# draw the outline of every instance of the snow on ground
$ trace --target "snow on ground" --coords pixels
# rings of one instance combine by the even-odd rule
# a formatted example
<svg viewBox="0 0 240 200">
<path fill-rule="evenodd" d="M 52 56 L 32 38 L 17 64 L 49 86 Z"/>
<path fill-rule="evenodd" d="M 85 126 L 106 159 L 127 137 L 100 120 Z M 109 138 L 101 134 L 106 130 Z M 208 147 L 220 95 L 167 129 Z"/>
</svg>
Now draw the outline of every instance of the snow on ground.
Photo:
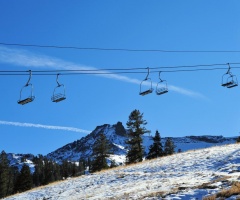
<svg viewBox="0 0 240 200">
<path fill-rule="evenodd" d="M 161 199 L 160 195 L 165 195 L 165 199 L 169 200 L 178 199 L 188 200 L 193 199 L 201 199 L 205 196 L 215 193 L 221 189 L 226 187 L 227 180 L 237 180 L 240 176 L 240 144 L 233 144 L 203 149 L 190 151 L 139 163 L 135 165 L 122 166 L 101 172 L 82 176 L 77 178 L 73 178 L 57 183 L 27 192 L 15 195 L 5 199 L 10 200 L 38 200 L 49 199 L 54 200 L 67 199 L 71 200 L 80 199 L 94 200 L 99 199 L 146 199 L 150 200 L 157 199 Z M 216 189 L 205 189 L 202 185 L 207 183 L 213 188 L 215 185 Z M 228 199 L 236 199 L 236 196 Z"/>
</svg>

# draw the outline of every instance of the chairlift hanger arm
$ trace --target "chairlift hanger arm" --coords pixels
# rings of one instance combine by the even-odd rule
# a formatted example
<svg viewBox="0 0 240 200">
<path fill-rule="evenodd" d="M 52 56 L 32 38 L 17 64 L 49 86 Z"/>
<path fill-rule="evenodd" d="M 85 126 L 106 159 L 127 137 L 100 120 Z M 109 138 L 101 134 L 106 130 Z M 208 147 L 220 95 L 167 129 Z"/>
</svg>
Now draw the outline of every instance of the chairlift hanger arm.
<svg viewBox="0 0 240 200">
<path fill-rule="evenodd" d="M 147 67 L 147 71 L 148 70 L 146 78 L 143 80 L 147 80 L 149 75 L 149 67 Z"/>
<path fill-rule="evenodd" d="M 24 85 L 27 86 L 28 86 L 32 76 L 32 71 L 31 70 L 27 71 L 29 72 L 29 78 L 26 84 Z"/>
</svg>

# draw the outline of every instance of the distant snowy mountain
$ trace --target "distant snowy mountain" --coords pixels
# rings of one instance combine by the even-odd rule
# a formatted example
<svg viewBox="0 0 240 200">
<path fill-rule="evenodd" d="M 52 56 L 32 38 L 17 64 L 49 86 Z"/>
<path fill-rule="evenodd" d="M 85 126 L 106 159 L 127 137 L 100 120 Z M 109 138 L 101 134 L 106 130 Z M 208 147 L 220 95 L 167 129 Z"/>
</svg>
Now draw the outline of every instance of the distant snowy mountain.
<svg viewBox="0 0 240 200">
<path fill-rule="evenodd" d="M 119 123 L 113 125 L 105 124 L 101 126 L 97 126 L 94 131 L 93 131 L 88 135 L 78 140 L 68 144 L 48 154 L 47 157 L 61 163 L 62 160 L 77 161 L 81 158 L 86 159 L 89 157 L 91 157 L 93 144 L 100 133 L 104 133 L 111 144 L 112 148 L 113 155 L 110 156 L 110 158 L 115 160 L 119 165 L 125 161 L 125 156 L 127 151 L 125 142 L 127 138 L 127 131 L 124 127 L 121 122 L 117 122 Z M 187 136 L 185 137 L 176 137 L 172 139 L 176 147 L 175 150 L 177 153 L 179 150 L 184 151 L 188 150 L 193 149 L 205 148 L 218 145 L 235 143 L 237 138 L 226 138 L 222 136 Z M 145 154 L 148 154 L 149 147 L 152 143 L 152 136 L 148 136 L 144 135 L 143 138 L 143 144 L 145 148 Z M 162 144 L 166 143 L 165 142 L 166 138 L 162 138 Z"/>
<path fill-rule="evenodd" d="M 110 155 L 110 159 L 115 161 L 119 166 L 125 162 L 125 158 L 127 151 L 125 142 L 127 138 L 127 131 L 124 127 L 121 122 L 119 122 L 113 125 L 105 124 L 97 127 L 88 135 L 78 140 L 68 144 L 52 152 L 47 155 L 48 158 L 60 163 L 64 160 L 73 161 L 79 161 L 80 158 L 85 159 L 91 157 L 92 153 L 92 148 L 95 141 L 99 134 L 100 133 L 104 133 L 107 137 L 110 142 L 112 149 L 113 154 Z M 226 144 L 232 144 L 236 142 L 236 137 L 228 138 L 221 136 L 188 136 L 184 137 L 171 137 L 175 145 L 175 151 L 178 152 L 179 150 L 184 151 L 194 149 L 198 149 L 221 145 Z M 16 166 L 20 170 L 23 164 L 28 164 L 32 172 L 34 172 L 34 165 L 32 161 L 34 155 L 30 154 L 20 154 L 8 153 L 8 157 L 11 166 Z M 145 148 L 145 154 L 148 154 L 149 147 L 152 143 L 152 136 L 145 135 L 143 138 L 143 144 Z M 162 144 L 164 144 L 167 138 L 162 138 Z"/>
<path fill-rule="evenodd" d="M 32 173 L 34 172 L 34 168 L 35 166 L 32 161 L 34 156 L 35 155 L 29 154 L 21 154 L 7 153 L 7 157 L 10 163 L 10 166 L 15 167 L 17 167 L 19 170 L 20 171 L 23 165 L 26 164 L 29 166 Z"/>
</svg>

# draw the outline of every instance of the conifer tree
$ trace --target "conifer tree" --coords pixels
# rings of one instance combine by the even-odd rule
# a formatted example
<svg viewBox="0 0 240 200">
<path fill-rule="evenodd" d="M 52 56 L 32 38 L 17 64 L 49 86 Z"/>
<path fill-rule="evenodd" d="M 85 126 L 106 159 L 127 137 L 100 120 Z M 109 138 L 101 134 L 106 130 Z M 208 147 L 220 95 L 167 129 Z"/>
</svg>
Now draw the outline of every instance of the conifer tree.
<svg viewBox="0 0 240 200">
<path fill-rule="evenodd" d="M 175 145 L 171 138 L 168 137 L 166 140 L 164 147 L 164 154 L 167 155 L 171 155 L 175 152 L 174 148 L 175 150 Z"/>
<path fill-rule="evenodd" d="M 84 159 L 80 158 L 79 163 L 79 170 L 78 168 L 79 172 L 79 175 L 83 175 L 85 173 L 86 165 L 86 161 Z"/>
<path fill-rule="evenodd" d="M 54 181 L 55 179 L 54 180 L 54 175 L 53 162 L 45 157 L 43 161 L 44 161 L 44 172 L 43 172 L 45 176 L 43 184 L 45 185 L 50 183 Z"/>
<path fill-rule="evenodd" d="M 9 160 L 7 158 L 7 153 L 6 155 L 5 151 L 2 151 L 0 155 L 0 198 L 2 198 L 10 194 L 12 192 L 8 190 L 11 182 L 10 178 L 10 171 Z"/>
<path fill-rule="evenodd" d="M 17 179 L 16 185 L 15 188 L 16 186 L 16 191 L 21 192 L 27 191 L 28 190 L 32 188 L 33 184 L 32 179 L 32 175 L 30 169 L 28 165 L 24 164 L 21 169 L 20 174 Z"/>
<path fill-rule="evenodd" d="M 144 149 L 142 143 L 142 135 L 150 132 L 143 126 L 147 124 L 147 123 L 143 118 L 143 114 L 138 110 L 135 109 L 130 113 L 129 118 L 127 122 L 127 130 L 128 128 L 127 134 L 128 136 L 128 140 L 126 140 L 126 144 L 128 145 L 128 151 L 126 157 L 126 164 L 136 163 L 137 162 L 141 162 L 143 159 L 143 155 Z"/>
<path fill-rule="evenodd" d="M 149 152 L 146 158 L 149 159 L 151 159 L 163 156 L 164 154 L 162 145 L 161 140 L 160 133 L 157 131 L 159 130 L 157 130 L 154 137 L 153 138 L 153 143 L 149 148 Z"/>
<path fill-rule="evenodd" d="M 98 137 L 94 143 L 93 148 L 93 152 L 92 157 L 93 155 L 93 160 L 91 164 L 91 171 L 93 172 L 108 168 L 108 167 L 107 163 L 106 158 L 109 157 L 110 150 L 110 146 L 109 142 L 106 137 L 103 133 L 100 133 Z"/>
<path fill-rule="evenodd" d="M 39 186 L 44 184 L 45 180 L 45 172 L 44 168 L 45 166 L 44 161 L 44 157 L 42 155 L 38 155 L 38 157 L 34 157 L 33 160 L 34 165 L 35 163 L 35 170 L 33 174 L 33 182 L 34 186 Z"/>
</svg>

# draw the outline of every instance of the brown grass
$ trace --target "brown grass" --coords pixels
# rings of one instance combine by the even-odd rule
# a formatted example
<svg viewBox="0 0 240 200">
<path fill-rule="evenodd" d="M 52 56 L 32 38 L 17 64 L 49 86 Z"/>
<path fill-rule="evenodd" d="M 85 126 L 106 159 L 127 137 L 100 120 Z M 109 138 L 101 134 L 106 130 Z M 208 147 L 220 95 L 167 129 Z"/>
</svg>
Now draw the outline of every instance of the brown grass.
<svg viewBox="0 0 240 200">
<path fill-rule="evenodd" d="M 223 198 L 223 199 L 231 197 L 231 196 L 240 194 L 240 182 L 233 182 L 230 188 L 229 189 L 225 189 L 221 191 L 216 194 L 209 196 L 203 198 L 203 200 L 215 200 L 216 198 L 220 199 Z"/>
</svg>

